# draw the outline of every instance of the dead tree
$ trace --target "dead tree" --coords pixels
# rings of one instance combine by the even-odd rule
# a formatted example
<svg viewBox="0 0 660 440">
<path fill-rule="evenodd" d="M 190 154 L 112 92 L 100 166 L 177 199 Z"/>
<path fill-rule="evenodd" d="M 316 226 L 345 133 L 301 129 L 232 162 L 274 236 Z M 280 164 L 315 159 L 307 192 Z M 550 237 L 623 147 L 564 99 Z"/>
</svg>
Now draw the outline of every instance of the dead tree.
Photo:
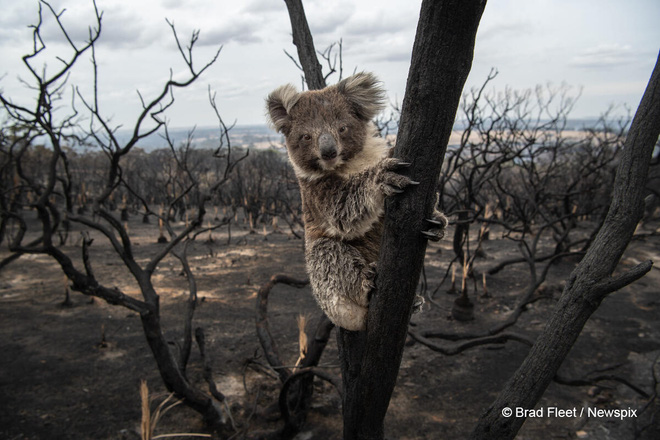
<svg viewBox="0 0 660 440">
<path fill-rule="evenodd" d="M 486 1 L 447 1 L 443 2 L 423 1 L 402 108 L 400 127 L 393 155 L 412 164 L 410 172 L 414 179 L 421 182 L 418 188 L 386 202 L 385 226 L 381 247 L 375 291 L 369 305 L 366 335 L 342 333 L 340 337 L 345 376 L 344 421 L 344 436 L 348 439 L 383 439 L 383 422 L 398 373 L 411 314 L 400 312 L 411 309 L 424 258 L 427 243 L 418 233 L 423 229 L 435 202 L 435 189 L 463 87 L 471 67 L 476 32 Z"/>
<path fill-rule="evenodd" d="M 319 377 L 336 385 L 337 381 L 332 377 L 315 368 L 318 364 L 334 326 L 324 314 L 320 316 L 314 335 L 309 340 L 304 358 L 299 369 L 295 372 L 283 366 L 277 350 L 277 344 L 270 334 L 267 314 L 268 296 L 273 287 L 280 282 L 300 287 L 306 285 L 308 281 L 297 280 L 285 275 L 274 275 L 260 290 L 258 296 L 256 320 L 258 337 L 271 367 L 278 369 L 278 375 L 282 385 L 279 401 L 280 410 L 286 424 L 275 435 L 281 438 L 291 438 L 298 432 L 305 422 L 313 393 L 313 378 Z M 301 0 L 285 0 L 292 23 L 293 41 L 297 48 L 308 89 L 319 89 L 325 87 L 325 78 L 315 52 L 312 36 L 307 24 Z M 298 210 L 288 202 L 288 196 L 283 197 L 279 194 L 272 197 L 278 202 L 283 202 L 285 211 L 293 217 L 292 223 L 300 224 Z M 263 171 L 259 171 L 256 179 L 257 183 L 263 175 Z M 239 187 L 245 186 L 248 182 L 240 182 Z M 284 192 L 288 192 L 289 188 L 284 188 Z"/>
<path fill-rule="evenodd" d="M 279 379 L 282 385 L 278 401 L 280 412 L 284 421 L 284 425 L 276 435 L 283 439 L 291 438 L 298 433 L 304 424 L 310 406 L 313 393 L 313 380 L 315 376 L 327 381 L 338 387 L 338 379 L 328 373 L 321 371 L 317 367 L 335 325 L 323 313 L 319 319 L 315 333 L 309 338 L 300 363 L 294 368 L 286 367 L 279 354 L 278 344 L 271 334 L 268 318 L 268 299 L 273 288 L 278 284 L 285 284 L 299 288 L 309 285 L 309 279 L 299 280 L 283 274 L 275 274 L 259 290 L 257 296 L 256 319 L 256 327 L 258 338 L 270 367 L 276 370 Z"/>
<path fill-rule="evenodd" d="M 421 271 L 426 244 L 420 232 L 433 207 L 435 188 L 463 86 L 471 66 L 475 35 L 486 1 L 450 1 L 442 2 L 424 1 L 421 9 L 405 97 L 402 108 L 401 123 L 394 156 L 412 164 L 411 175 L 421 183 L 417 189 L 387 202 L 384 234 L 380 255 L 376 289 L 370 303 L 366 333 L 340 330 L 338 338 L 342 366 L 344 439 L 383 439 L 383 422 L 399 369 L 410 315 L 401 310 L 411 310 L 417 284 Z M 313 66 L 318 63 L 300 1 L 286 0 L 293 28 L 294 39 L 302 65 L 311 64 L 304 70 L 311 89 L 326 85 L 315 79 Z"/>
<path fill-rule="evenodd" d="M 652 261 L 643 262 L 631 270 L 612 276 L 643 214 L 644 205 L 643 199 L 650 160 L 660 132 L 660 59 L 659 55 L 648 85 L 631 125 L 616 176 L 612 201 L 603 225 L 584 257 L 569 278 L 554 312 L 523 363 L 510 379 L 495 401 L 481 418 L 471 436 L 472 439 L 513 439 L 524 422 L 524 417 L 502 417 L 504 408 L 533 408 L 553 378 L 581 332 L 584 325 L 606 296 L 644 276 L 652 267 Z"/>
<path fill-rule="evenodd" d="M 409 212 L 419 212 L 418 206 L 430 207 L 431 191 L 426 185 L 435 183 L 461 89 L 470 64 L 476 29 L 485 2 L 431 4 L 424 1 L 417 35 L 395 155 L 413 164 L 412 173 L 422 184 L 419 189 L 387 202 L 386 226 L 377 280 L 377 290 L 371 301 L 366 334 L 340 331 L 339 341 L 344 385 L 344 438 L 383 439 L 383 421 L 397 374 L 408 324 L 409 316 L 399 312 L 410 306 L 419 275 L 425 244 L 412 232 L 421 228 L 424 216 L 413 217 Z M 617 175 L 613 202 L 604 224 L 585 257 L 570 279 L 555 314 L 523 365 L 482 419 L 473 434 L 473 438 L 513 438 L 523 420 L 501 418 L 500 414 L 504 404 L 532 409 L 577 337 L 585 321 L 607 294 L 639 278 L 651 268 L 651 262 L 643 263 L 631 271 L 613 278 L 610 277 L 641 216 L 641 196 L 651 151 L 657 140 L 660 123 L 658 66 L 629 133 L 626 150 Z M 461 350 L 473 345 L 492 342 L 492 338 L 483 338 L 454 349 Z M 499 339 L 516 339 L 529 344 L 526 339 L 512 334 L 502 334 Z M 428 145 L 429 140 L 437 142 L 439 154 Z M 450 22 L 435 28 L 444 18 Z M 445 43 L 441 50 L 436 45 L 441 42 Z M 452 67 L 443 70 L 443 62 Z M 306 46 L 297 44 L 299 51 Z M 300 21 L 292 19 L 293 26 Z"/>
<path fill-rule="evenodd" d="M 553 264 L 566 257 L 584 255 L 584 251 L 576 246 L 588 247 L 589 237 L 601 227 L 599 221 L 579 222 L 588 215 L 593 217 L 605 212 L 613 179 L 614 162 L 622 148 L 626 120 L 612 124 L 607 115 L 602 116 L 598 125 L 578 137 L 565 134 L 567 119 L 575 99 L 566 94 L 566 89 L 538 88 L 534 90 L 517 91 L 507 88 L 503 93 L 485 92 L 485 87 L 496 77 L 493 70 L 482 86 L 465 95 L 461 106 L 465 127 L 459 144 L 449 149 L 439 184 L 445 211 L 459 213 L 454 241 L 456 255 L 471 264 L 480 246 L 484 226 L 498 225 L 506 238 L 517 244 L 521 257 L 504 260 L 486 271 L 492 276 L 512 264 L 526 263 L 529 275 L 527 284 L 520 294 L 515 307 L 505 318 L 487 328 L 459 333 L 432 329 L 422 330 L 410 329 L 410 335 L 433 350 L 445 353 L 452 350 L 451 346 L 437 344 L 431 340 L 462 341 L 492 337 L 513 326 L 530 303 L 541 298 L 535 295 L 544 282 Z M 461 229 L 480 222 L 482 226 L 474 247 L 466 233 L 457 233 Z M 541 239 L 552 238 L 556 244 L 552 251 L 542 251 Z M 583 230 L 579 235 L 572 233 L 580 223 Z"/>
<path fill-rule="evenodd" d="M 2 221 L 11 221 L 18 229 L 9 241 L 10 259 L 26 254 L 44 254 L 53 258 L 67 277 L 73 290 L 122 306 L 139 313 L 144 333 L 165 386 L 214 426 L 226 429 L 226 402 L 223 395 L 216 389 L 207 367 L 204 374 L 209 386 L 208 393 L 197 387 L 187 377 L 186 368 L 192 344 L 194 312 L 198 302 L 196 281 L 187 259 L 187 249 L 202 225 L 206 204 L 219 186 L 223 184 L 240 158 L 233 157 L 230 151 L 225 151 L 224 171 L 211 186 L 201 187 L 199 176 L 193 174 L 188 160 L 175 154 L 172 158 L 178 171 L 190 178 L 181 194 L 196 194 L 196 214 L 182 231 L 169 228 L 170 240 L 144 263 L 136 257 L 129 230 L 108 208 L 122 194 L 134 196 L 149 211 L 149 202 L 128 180 L 125 172 L 135 146 L 142 140 L 165 126 L 164 112 L 174 103 L 174 90 L 187 87 L 218 59 L 220 50 L 205 64 L 193 68 L 192 53 L 199 32 L 194 32 L 185 50 L 172 24 L 171 28 L 182 56 L 188 67 L 188 76 L 182 80 L 169 79 L 152 100 L 141 96 L 142 109 L 132 126 L 130 138 L 122 143 L 102 111 L 97 86 L 95 44 L 101 35 L 102 13 L 94 5 L 96 21 L 89 31 L 89 39 L 82 44 L 74 42 L 61 21 L 62 13 L 56 12 L 48 2 L 42 0 L 40 4 L 39 21 L 33 28 L 33 50 L 22 59 L 31 76 L 31 88 L 36 93 L 32 108 L 15 103 L 4 93 L 0 94 L 0 100 L 20 139 L 3 147 L 4 157 L 11 161 L 16 172 L 16 182 L 6 192 L 16 196 L 19 203 L 2 205 Z M 160 298 L 151 278 L 162 259 L 171 254 L 178 259 L 188 280 L 188 297 L 185 316 L 186 322 L 177 353 L 166 337 L 161 324 Z M 74 177 L 69 166 L 68 147 L 82 143 L 100 148 L 104 162 L 103 180 L 91 196 L 92 216 L 73 212 L 71 200 Z M 141 293 L 141 299 L 100 281 L 94 273 L 91 234 L 108 242 L 132 276 Z M 32 62 L 47 48 L 42 36 L 43 11 L 45 7 L 56 22 L 70 49 L 69 55 L 58 56 L 59 62 L 52 73 L 35 69 Z M 63 108 L 62 101 L 69 73 L 84 54 L 91 54 L 95 88 L 89 97 L 76 88 L 71 99 L 79 104 Z M 78 225 L 84 232 L 81 254 L 78 258 L 52 241 L 65 220 Z M 49 147 L 44 150 L 45 166 L 33 172 L 29 160 L 32 143 L 36 137 L 46 138 Z M 203 358 L 208 361 L 202 331 L 197 329 L 196 339 Z M 81 129 L 78 108 L 86 110 L 90 126 Z M 37 219 L 28 218 L 27 208 L 36 211 Z"/>
<path fill-rule="evenodd" d="M 322 72 L 322 68 L 317 57 L 312 35 L 308 25 L 302 2 L 301 0 L 285 0 L 291 22 L 293 42 L 297 49 L 298 58 L 304 73 L 305 80 L 310 90 L 323 89 L 326 85 L 325 77 Z"/>
</svg>

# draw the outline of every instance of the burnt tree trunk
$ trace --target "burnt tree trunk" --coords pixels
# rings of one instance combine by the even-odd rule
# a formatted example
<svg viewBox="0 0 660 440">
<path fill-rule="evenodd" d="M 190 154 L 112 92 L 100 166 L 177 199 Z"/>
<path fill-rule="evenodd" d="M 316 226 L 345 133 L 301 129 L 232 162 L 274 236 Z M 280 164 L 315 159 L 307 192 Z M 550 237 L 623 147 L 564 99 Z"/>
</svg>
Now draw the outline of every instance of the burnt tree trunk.
<svg viewBox="0 0 660 440">
<path fill-rule="evenodd" d="M 160 316 L 157 304 L 149 307 L 149 311 L 140 313 L 142 325 L 147 341 L 156 361 L 159 372 L 167 389 L 185 400 L 186 405 L 203 415 L 206 423 L 215 428 L 221 428 L 223 424 L 222 410 L 212 397 L 190 383 L 178 363 L 161 329 Z"/>
<path fill-rule="evenodd" d="M 338 331 L 338 341 L 342 368 L 344 432 L 344 439 L 383 439 L 383 422 L 399 369 L 413 301 L 427 244 L 420 231 L 426 228 L 424 219 L 429 217 L 435 201 L 435 189 L 463 87 L 471 67 L 476 31 L 487 0 L 463 0 L 432 1 L 426 0 L 422 4 L 394 156 L 411 163 L 411 176 L 422 183 L 398 198 L 388 201 L 384 235 L 382 243 L 376 293 L 370 302 L 367 332 Z M 300 0 L 285 0 L 292 25 L 294 43 L 310 89 L 324 88 L 325 84 Z"/>
<path fill-rule="evenodd" d="M 312 35 L 307 22 L 303 6 L 301 0 L 285 0 L 291 22 L 293 42 L 297 49 L 298 56 L 309 90 L 323 89 L 326 85 L 321 66 L 316 55 L 316 51 L 314 45 Z"/>
<path fill-rule="evenodd" d="M 503 410 L 519 408 L 533 409 L 569 352 L 589 318 L 607 295 L 631 283 L 646 274 L 652 268 L 652 261 L 647 261 L 622 274 L 612 275 L 636 228 L 643 215 L 643 196 L 652 152 L 660 134 L 660 55 L 648 85 L 631 125 L 625 144 L 622 158 L 617 170 L 612 199 L 605 221 L 583 259 L 569 277 L 561 297 L 549 321 L 522 364 L 510 379 L 495 401 L 480 419 L 470 439 L 513 439 L 524 422 L 524 417 L 503 417 Z"/>
<path fill-rule="evenodd" d="M 299 61 L 309 90 L 317 90 L 325 88 L 326 84 L 321 65 L 318 60 L 312 37 L 301 0 L 284 0 L 287 7 L 292 29 L 293 43 L 296 47 Z M 295 396 L 296 404 L 300 409 L 294 420 L 288 420 L 283 433 L 283 438 L 290 438 L 300 429 L 306 418 L 306 413 L 310 406 L 313 390 L 314 374 L 308 374 L 297 383 L 297 388 L 291 394 Z M 334 326 L 323 313 L 313 338 L 309 341 L 307 357 L 303 361 L 302 368 L 313 367 L 318 365 L 331 331 Z"/>
<path fill-rule="evenodd" d="M 343 404 L 344 424 L 344 439 L 384 439 L 384 420 L 399 370 L 416 288 L 422 268 L 427 243 L 420 232 L 429 226 L 424 223 L 434 208 L 436 186 L 464 84 L 470 71 L 477 29 L 486 4 L 485 0 L 455 0 L 439 1 L 425 0 L 422 4 L 402 110 L 394 156 L 411 163 L 410 176 L 421 185 L 387 201 L 384 232 L 381 246 L 375 292 L 370 301 L 366 331 L 361 334 L 342 330 L 339 338 L 341 349 L 345 396 Z"/>
<path fill-rule="evenodd" d="M 292 29 L 293 43 L 296 47 L 298 56 L 308 89 L 313 90 L 318 90 L 326 87 L 326 82 L 322 72 L 322 67 L 318 60 L 312 36 L 301 0 L 284 0 L 287 7 Z M 299 411 L 294 420 L 287 420 L 283 438 L 290 438 L 300 429 L 306 419 L 306 414 L 310 406 L 313 390 L 314 375 L 308 374 L 298 382 L 296 388 L 292 394 L 297 402 L 295 406 L 299 406 Z M 324 313 L 313 336 L 308 345 L 308 353 L 301 366 L 304 368 L 318 365 L 331 331 L 334 326 Z"/>
</svg>

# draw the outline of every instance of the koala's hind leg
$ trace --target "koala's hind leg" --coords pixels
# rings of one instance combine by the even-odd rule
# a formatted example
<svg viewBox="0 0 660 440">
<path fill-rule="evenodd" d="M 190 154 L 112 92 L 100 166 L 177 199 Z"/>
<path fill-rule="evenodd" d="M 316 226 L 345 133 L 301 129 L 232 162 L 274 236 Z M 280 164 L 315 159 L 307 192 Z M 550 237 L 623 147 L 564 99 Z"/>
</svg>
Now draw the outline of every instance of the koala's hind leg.
<svg viewBox="0 0 660 440">
<path fill-rule="evenodd" d="M 446 228 L 448 224 L 448 220 L 444 214 L 438 210 L 434 210 L 432 217 L 426 220 L 427 224 L 429 225 L 429 229 L 421 232 L 426 238 L 432 241 L 437 241 L 441 240 L 444 236 Z"/>
<path fill-rule="evenodd" d="M 436 193 L 436 202 L 434 205 L 434 210 L 430 218 L 426 219 L 427 224 L 429 225 L 429 229 L 421 232 L 428 239 L 432 241 L 437 241 L 441 240 L 444 236 L 446 228 L 448 224 L 448 220 L 446 216 L 441 212 L 437 210 L 439 194 Z"/>
<path fill-rule="evenodd" d="M 324 238 L 308 242 L 306 249 L 306 263 L 314 296 L 322 309 L 334 324 L 348 330 L 358 331 L 365 329 L 369 293 L 373 289 L 375 272 L 374 264 L 368 264 L 356 248 L 341 241 Z"/>
</svg>

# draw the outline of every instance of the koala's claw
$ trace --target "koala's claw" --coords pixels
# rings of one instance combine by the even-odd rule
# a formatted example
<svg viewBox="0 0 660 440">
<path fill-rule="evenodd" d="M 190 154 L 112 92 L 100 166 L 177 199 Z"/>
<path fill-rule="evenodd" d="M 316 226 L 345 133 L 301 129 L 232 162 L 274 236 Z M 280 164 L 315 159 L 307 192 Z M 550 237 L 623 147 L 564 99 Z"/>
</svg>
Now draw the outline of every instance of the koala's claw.
<svg viewBox="0 0 660 440">
<path fill-rule="evenodd" d="M 422 234 L 428 239 L 432 241 L 438 241 L 444 236 L 444 232 L 442 232 L 439 234 L 428 231 L 421 231 Z"/>
<path fill-rule="evenodd" d="M 434 217 L 432 218 L 425 219 L 431 226 L 430 230 L 421 231 L 422 235 L 426 238 L 432 241 L 438 241 L 444 237 L 445 229 L 448 223 L 447 218 L 443 214 L 438 211 L 434 211 Z"/>
<path fill-rule="evenodd" d="M 425 301 L 423 297 L 417 294 L 416 295 L 415 300 L 414 300 L 412 308 L 412 312 L 415 314 L 421 312 L 425 303 Z"/>
<path fill-rule="evenodd" d="M 376 176 L 376 180 L 380 185 L 385 196 L 390 196 L 402 193 L 407 186 L 418 185 L 419 182 L 414 181 L 407 176 L 400 174 L 395 170 L 402 168 L 409 167 L 411 164 L 407 162 L 403 162 L 398 159 L 392 158 L 386 158 L 379 163 Z"/>
<path fill-rule="evenodd" d="M 381 160 L 380 165 L 383 168 L 387 170 L 393 170 L 401 168 L 407 168 L 411 166 L 411 163 L 402 161 L 396 158 L 386 158 Z"/>
<path fill-rule="evenodd" d="M 368 302 L 368 298 L 369 294 L 375 287 L 376 267 L 376 263 L 372 262 L 363 269 L 362 274 L 362 293 L 361 297 L 363 301 L 365 307 Z"/>
<path fill-rule="evenodd" d="M 395 194 L 399 194 L 404 192 L 404 190 L 400 188 L 395 187 L 390 185 L 388 185 L 389 187 L 387 191 L 387 193 L 392 195 Z"/>
<path fill-rule="evenodd" d="M 436 219 L 430 218 L 429 219 L 425 219 L 427 222 L 434 226 L 439 226 L 443 228 L 446 227 L 447 223 Z"/>
</svg>

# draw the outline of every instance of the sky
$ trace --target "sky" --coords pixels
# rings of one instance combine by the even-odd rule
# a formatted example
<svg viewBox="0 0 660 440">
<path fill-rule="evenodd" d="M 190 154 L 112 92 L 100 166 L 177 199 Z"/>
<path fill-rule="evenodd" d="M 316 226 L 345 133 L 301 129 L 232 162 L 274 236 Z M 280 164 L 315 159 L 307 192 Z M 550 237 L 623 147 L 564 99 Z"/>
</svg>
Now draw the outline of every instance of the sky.
<svg viewBox="0 0 660 440">
<path fill-rule="evenodd" d="M 115 125 L 130 127 L 141 109 L 139 93 L 147 100 L 157 95 L 172 73 L 175 79 L 185 77 L 186 69 L 166 20 L 173 22 L 183 42 L 196 30 L 200 31 L 193 55 L 195 66 L 202 66 L 221 47 L 219 59 L 192 86 L 175 92 L 175 103 L 166 114 L 172 127 L 215 126 L 217 119 L 207 99 L 211 88 L 224 121 L 241 125 L 266 124 L 264 98 L 280 84 L 291 83 L 300 88 L 301 74 L 285 53 L 296 54 L 284 0 L 97 0 L 98 9 L 103 11 L 102 33 L 96 49 L 100 111 Z M 465 90 L 480 86 L 493 67 L 499 72 L 491 87 L 497 91 L 508 87 L 521 90 L 541 85 L 568 86 L 569 94 L 580 97 L 570 116 L 577 118 L 597 117 L 611 107 L 616 115 L 636 110 L 660 50 L 660 0 L 489 0 L 478 30 L 473 65 Z M 341 39 L 344 78 L 355 71 L 372 71 L 382 80 L 391 102 L 402 102 L 421 1 L 367 0 L 358 1 L 303 0 L 307 17 L 318 51 Z M 26 86 L 31 76 L 20 58 L 32 49 L 32 32 L 29 26 L 38 23 L 38 0 L 0 0 L 0 91 L 17 103 L 33 102 L 33 92 Z M 75 44 L 82 44 L 95 20 L 92 0 L 51 0 L 55 11 L 66 9 L 61 18 Z M 32 62 L 36 70 L 51 72 L 58 66 L 57 56 L 67 59 L 72 54 L 50 14 L 44 7 L 42 35 L 47 48 Z M 82 57 L 68 81 L 89 97 L 93 86 L 89 54 Z M 327 80 L 331 83 L 338 81 L 337 73 Z"/>
</svg>

